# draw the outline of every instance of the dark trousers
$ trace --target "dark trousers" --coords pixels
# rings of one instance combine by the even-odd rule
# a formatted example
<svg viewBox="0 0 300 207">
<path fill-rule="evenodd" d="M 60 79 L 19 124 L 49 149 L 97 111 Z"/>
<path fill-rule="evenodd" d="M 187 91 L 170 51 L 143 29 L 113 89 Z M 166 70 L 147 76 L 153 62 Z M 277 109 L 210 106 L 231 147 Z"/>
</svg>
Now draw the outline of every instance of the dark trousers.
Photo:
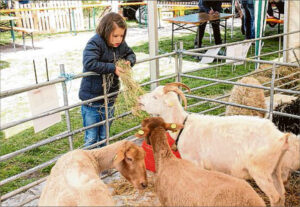
<svg viewBox="0 0 300 207">
<path fill-rule="evenodd" d="M 221 44 L 222 44 L 222 41 L 220 31 L 220 20 L 214 20 L 216 21 L 211 21 L 215 43 L 216 45 Z M 200 24 L 198 28 L 197 33 L 195 44 L 198 48 L 201 48 L 202 44 L 202 40 L 204 36 L 205 30 L 207 23 L 207 22 Z"/>
<path fill-rule="evenodd" d="M 246 39 L 251 39 L 255 38 L 255 24 L 254 20 L 255 16 L 254 11 L 254 4 L 242 3 L 244 10 L 244 28 L 246 35 Z"/>
</svg>

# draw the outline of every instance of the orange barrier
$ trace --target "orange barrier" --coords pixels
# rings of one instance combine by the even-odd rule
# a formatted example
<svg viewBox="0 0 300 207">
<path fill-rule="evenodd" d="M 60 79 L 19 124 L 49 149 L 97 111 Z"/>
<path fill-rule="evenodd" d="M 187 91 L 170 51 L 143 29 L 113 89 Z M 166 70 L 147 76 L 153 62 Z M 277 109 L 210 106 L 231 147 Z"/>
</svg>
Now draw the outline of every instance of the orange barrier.
<svg viewBox="0 0 300 207">
<path fill-rule="evenodd" d="M 284 20 L 282 20 L 273 18 L 271 19 L 270 19 L 265 20 L 269 23 L 274 23 L 283 24 L 284 22 Z"/>
</svg>

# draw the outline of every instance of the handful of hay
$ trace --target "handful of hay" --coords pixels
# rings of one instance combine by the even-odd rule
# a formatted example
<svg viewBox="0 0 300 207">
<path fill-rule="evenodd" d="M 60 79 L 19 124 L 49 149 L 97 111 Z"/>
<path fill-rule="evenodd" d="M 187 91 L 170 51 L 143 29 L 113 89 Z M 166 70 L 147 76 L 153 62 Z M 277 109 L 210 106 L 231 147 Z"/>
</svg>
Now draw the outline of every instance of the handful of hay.
<svg viewBox="0 0 300 207">
<path fill-rule="evenodd" d="M 120 67 L 126 72 L 120 73 L 119 77 L 121 82 L 121 88 L 122 90 L 118 96 L 115 106 L 116 114 L 120 114 L 123 112 L 130 110 L 132 111 L 133 115 L 140 116 L 142 116 L 142 114 L 138 107 L 138 98 L 139 96 L 144 94 L 145 93 L 143 89 L 140 86 L 133 78 L 131 66 L 128 64 L 126 64 L 126 60 L 122 59 L 117 61 L 116 66 Z"/>
</svg>

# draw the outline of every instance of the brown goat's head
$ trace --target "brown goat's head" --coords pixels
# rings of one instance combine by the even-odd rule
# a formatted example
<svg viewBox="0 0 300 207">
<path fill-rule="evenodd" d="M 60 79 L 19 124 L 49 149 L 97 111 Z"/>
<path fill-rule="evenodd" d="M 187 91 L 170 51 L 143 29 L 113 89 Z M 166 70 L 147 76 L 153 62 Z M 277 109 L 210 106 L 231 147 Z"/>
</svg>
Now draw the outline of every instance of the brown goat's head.
<svg viewBox="0 0 300 207">
<path fill-rule="evenodd" d="M 149 113 L 150 114 L 156 114 L 160 115 L 173 108 L 177 108 L 182 106 L 178 99 L 178 95 L 181 97 L 184 102 L 185 106 L 185 110 L 187 106 L 187 102 L 185 97 L 183 93 L 178 87 L 181 86 L 185 88 L 190 92 L 190 88 L 184 84 L 176 82 L 174 83 L 169 83 L 164 86 L 159 86 L 152 91 L 139 97 L 138 103 L 139 102 L 140 109 L 145 111 Z"/>
<path fill-rule="evenodd" d="M 147 144 L 150 144 L 150 140 L 149 138 L 153 130 L 158 127 L 161 127 L 166 130 L 172 130 L 170 131 L 175 132 L 180 129 L 184 127 L 183 126 L 182 124 L 169 123 L 165 123 L 162 117 L 152 117 L 151 118 L 147 118 L 142 121 L 142 129 L 137 132 L 139 133 L 136 133 L 136 137 L 143 138 L 146 140 Z"/>
<path fill-rule="evenodd" d="M 132 183 L 134 187 L 140 190 L 141 190 L 147 187 L 148 182 L 147 181 L 147 177 L 145 165 L 144 160 L 145 155 L 145 151 L 140 147 L 133 143 L 129 141 L 126 141 L 125 144 L 120 147 L 113 161 L 114 166 L 128 181 Z"/>
</svg>

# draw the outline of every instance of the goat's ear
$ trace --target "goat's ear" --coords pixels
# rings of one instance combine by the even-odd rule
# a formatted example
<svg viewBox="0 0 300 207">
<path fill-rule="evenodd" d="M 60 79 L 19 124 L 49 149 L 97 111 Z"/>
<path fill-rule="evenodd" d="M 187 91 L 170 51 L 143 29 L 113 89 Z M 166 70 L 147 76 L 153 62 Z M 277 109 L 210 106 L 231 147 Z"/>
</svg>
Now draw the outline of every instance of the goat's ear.
<svg viewBox="0 0 300 207">
<path fill-rule="evenodd" d="M 124 160 L 125 156 L 125 151 L 124 147 L 120 147 L 118 150 L 117 154 L 114 156 L 113 160 L 113 164 L 116 165 L 119 163 Z"/>
<path fill-rule="evenodd" d="M 143 128 L 144 127 L 149 123 L 150 119 L 151 118 L 145 118 L 142 122 L 141 124 Z"/>
<path fill-rule="evenodd" d="M 183 128 L 183 125 L 181 124 L 169 123 L 165 123 L 165 126 L 164 126 L 166 130 L 170 130 L 174 132 L 175 132 Z"/>
<path fill-rule="evenodd" d="M 148 133 L 149 133 L 149 129 L 144 127 L 138 131 L 138 132 L 134 135 L 139 138 L 143 138 L 147 137 Z"/>
<path fill-rule="evenodd" d="M 130 148 L 127 148 L 125 155 L 125 160 L 128 161 L 133 161 L 135 157 L 136 157 L 138 152 L 136 148 L 132 147 L 128 147 Z"/>
</svg>

